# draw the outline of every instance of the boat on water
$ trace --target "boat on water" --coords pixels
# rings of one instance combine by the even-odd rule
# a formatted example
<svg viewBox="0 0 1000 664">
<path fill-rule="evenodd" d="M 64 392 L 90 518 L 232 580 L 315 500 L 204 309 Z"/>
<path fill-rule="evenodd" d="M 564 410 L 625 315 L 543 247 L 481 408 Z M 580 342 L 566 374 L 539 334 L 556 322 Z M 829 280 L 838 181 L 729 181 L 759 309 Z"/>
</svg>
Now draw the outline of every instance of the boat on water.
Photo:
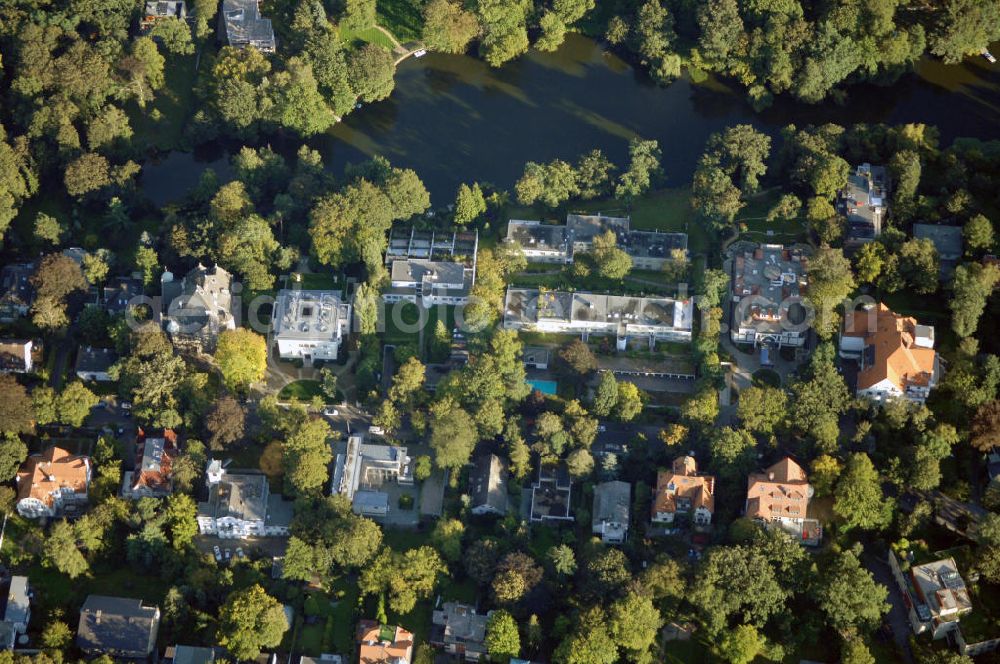
<svg viewBox="0 0 1000 664">
<path fill-rule="evenodd" d="M 982 48 L 981 53 L 982 57 L 987 60 L 990 64 L 994 64 L 997 62 L 997 58 L 986 48 Z"/>
<path fill-rule="evenodd" d="M 427 54 L 427 53 L 426 49 L 422 49 L 415 51 L 413 54 L 414 57 L 418 58 L 422 57 Z"/>
</svg>

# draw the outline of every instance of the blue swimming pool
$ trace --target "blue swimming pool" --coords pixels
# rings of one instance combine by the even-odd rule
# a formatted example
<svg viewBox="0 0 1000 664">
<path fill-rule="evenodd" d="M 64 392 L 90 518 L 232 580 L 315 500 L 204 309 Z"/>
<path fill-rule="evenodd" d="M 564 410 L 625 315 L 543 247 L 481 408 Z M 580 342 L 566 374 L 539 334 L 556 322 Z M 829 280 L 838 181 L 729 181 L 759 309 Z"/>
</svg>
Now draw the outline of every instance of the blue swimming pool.
<svg viewBox="0 0 1000 664">
<path fill-rule="evenodd" d="M 539 391 L 547 395 L 557 395 L 557 382 L 550 380 L 527 380 L 526 382 L 534 389 Z"/>
</svg>

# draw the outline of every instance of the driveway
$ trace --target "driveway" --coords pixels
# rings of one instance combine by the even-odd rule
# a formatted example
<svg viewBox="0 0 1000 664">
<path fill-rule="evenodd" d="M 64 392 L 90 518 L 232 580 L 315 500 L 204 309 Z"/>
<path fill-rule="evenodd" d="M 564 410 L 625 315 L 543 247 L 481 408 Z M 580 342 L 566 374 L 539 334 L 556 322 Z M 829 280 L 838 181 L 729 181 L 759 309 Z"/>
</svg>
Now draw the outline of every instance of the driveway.
<svg viewBox="0 0 1000 664">
<path fill-rule="evenodd" d="M 862 562 L 877 582 L 887 587 L 889 591 L 887 599 L 891 605 L 891 609 L 884 619 L 892 631 L 897 650 L 901 655 L 905 664 L 912 664 L 914 660 L 909 641 L 911 629 L 908 617 L 908 612 L 899 589 L 893 576 L 887 561 L 873 552 L 866 550 L 862 556 Z"/>
</svg>

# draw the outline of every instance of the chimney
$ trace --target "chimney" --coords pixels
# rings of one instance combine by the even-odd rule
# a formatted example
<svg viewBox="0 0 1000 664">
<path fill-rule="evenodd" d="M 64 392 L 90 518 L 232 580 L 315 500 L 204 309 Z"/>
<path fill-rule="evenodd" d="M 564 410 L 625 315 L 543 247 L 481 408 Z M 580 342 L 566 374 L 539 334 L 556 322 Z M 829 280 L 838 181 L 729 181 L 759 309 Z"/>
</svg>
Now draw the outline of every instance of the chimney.
<svg viewBox="0 0 1000 664">
<path fill-rule="evenodd" d="M 96 624 L 100 624 L 101 622 L 102 615 L 102 611 L 103 610 L 99 609 L 96 611 L 95 618 Z"/>
</svg>

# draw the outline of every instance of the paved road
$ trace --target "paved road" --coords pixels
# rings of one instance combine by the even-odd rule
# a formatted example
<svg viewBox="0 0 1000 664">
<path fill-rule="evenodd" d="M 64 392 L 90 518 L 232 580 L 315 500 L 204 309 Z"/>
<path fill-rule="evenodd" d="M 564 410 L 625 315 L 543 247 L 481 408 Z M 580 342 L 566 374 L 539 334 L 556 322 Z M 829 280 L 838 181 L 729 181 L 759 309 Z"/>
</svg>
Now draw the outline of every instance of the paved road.
<svg viewBox="0 0 1000 664">
<path fill-rule="evenodd" d="M 884 621 L 891 627 L 896 646 L 905 664 L 913 664 L 914 658 L 909 642 L 911 631 L 910 625 L 907 615 L 907 609 L 903 601 L 902 596 L 886 560 L 882 557 L 866 550 L 862 556 L 862 561 L 865 567 L 870 571 L 877 582 L 887 587 L 889 591 L 888 600 L 892 607 Z"/>
</svg>

